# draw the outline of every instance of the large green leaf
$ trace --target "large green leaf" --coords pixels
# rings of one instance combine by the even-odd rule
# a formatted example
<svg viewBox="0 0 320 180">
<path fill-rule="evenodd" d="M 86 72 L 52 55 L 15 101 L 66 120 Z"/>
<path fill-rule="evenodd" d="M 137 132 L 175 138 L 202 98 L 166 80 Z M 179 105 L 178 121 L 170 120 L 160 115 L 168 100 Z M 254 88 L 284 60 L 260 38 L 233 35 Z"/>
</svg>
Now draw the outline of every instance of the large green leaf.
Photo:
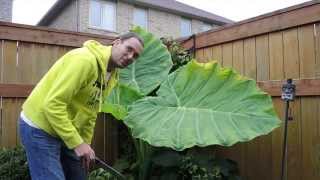
<svg viewBox="0 0 320 180">
<path fill-rule="evenodd" d="M 143 97 L 148 94 L 160 85 L 160 83 L 166 79 L 168 75 L 170 69 L 172 65 L 171 56 L 165 45 L 156 37 L 139 27 L 135 27 L 132 31 L 139 35 L 144 41 L 144 49 L 139 58 L 132 64 L 126 68 L 120 70 L 120 77 L 118 85 L 114 89 L 104 103 L 102 107 L 102 111 L 106 113 L 110 113 L 118 119 L 123 119 L 127 114 L 127 106 L 131 104 L 138 99 Z"/>
<path fill-rule="evenodd" d="M 171 56 L 165 45 L 161 41 L 161 40 L 150 33 L 147 32 L 140 27 L 136 27 L 131 30 L 143 38 L 144 42 L 144 49 L 142 53 L 138 59 L 131 65 L 124 69 L 120 70 L 120 83 L 126 85 L 135 90 L 143 95 L 147 95 L 160 85 L 162 81 L 164 81 L 167 77 L 172 65 Z"/>
<path fill-rule="evenodd" d="M 206 146 L 216 144 L 226 146 L 230 146 L 237 142 L 250 140 L 257 136 L 267 134 L 279 125 L 279 120 L 274 110 L 270 96 L 265 93 L 256 87 L 255 81 L 242 76 L 231 69 L 227 68 L 222 68 L 215 62 L 201 64 L 193 61 L 187 65 L 170 75 L 168 79 L 162 83 L 157 93 L 158 97 L 146 97 L 137 101 L 130 107 L 129 114 L 124 121 L 132 130 L 133 136 L 142 139 L 155 146 L 163 146 L 172 148 L 176 150 L 182 150 L 194 146 Z"/>
</svg>

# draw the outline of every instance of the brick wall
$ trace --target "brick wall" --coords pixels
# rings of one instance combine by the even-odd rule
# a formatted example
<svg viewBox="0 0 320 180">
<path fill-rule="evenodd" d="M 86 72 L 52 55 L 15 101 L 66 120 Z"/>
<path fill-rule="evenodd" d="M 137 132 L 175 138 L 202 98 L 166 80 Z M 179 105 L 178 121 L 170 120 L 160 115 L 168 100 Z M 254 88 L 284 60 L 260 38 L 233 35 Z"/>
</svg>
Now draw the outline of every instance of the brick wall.
<svg viewBox="0 0 320 180">
<path fill-rule="evenodd" d="M 12 12 L 13 0 L 0 0 L 0 21 L 6 21 L 11 22 L 12 20 Z"/>
</svg>

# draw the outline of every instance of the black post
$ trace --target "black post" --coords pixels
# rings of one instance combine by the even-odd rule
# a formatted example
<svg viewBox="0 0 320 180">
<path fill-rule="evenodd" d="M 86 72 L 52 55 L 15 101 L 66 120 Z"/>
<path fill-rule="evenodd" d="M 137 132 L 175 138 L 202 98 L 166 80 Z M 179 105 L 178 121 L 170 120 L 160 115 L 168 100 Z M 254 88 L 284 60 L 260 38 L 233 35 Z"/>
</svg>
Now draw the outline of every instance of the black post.
<svg viewBox="0 0 320 180">
<path fill-rule="evenodd" d="M 286 102 L 285 113 L 285 118 L 284 137 L 283 145 L 282 160 L 282 165 L 281 176 L 281 180 L 286 180 L 287 178 L 287 138 L 287 133 L 289 117 L 289 101 L 293 101 L 295 97 L 295 86 L 292 82 L 292 79 L 287 79 L 287 83 L 282 86 L 282 93 L 281 98 Z"/>
<path fill-rule="evenodd" d="M 287 179 L 285 171 L 286 173 L 287 171 L 287 133 L 288 119 L 289 101 L 286 101 L 285 117 L 284 138 L 283 145 L 282 162 L 282 163 L 281 180 L 285 180 Z"/>
</svg>

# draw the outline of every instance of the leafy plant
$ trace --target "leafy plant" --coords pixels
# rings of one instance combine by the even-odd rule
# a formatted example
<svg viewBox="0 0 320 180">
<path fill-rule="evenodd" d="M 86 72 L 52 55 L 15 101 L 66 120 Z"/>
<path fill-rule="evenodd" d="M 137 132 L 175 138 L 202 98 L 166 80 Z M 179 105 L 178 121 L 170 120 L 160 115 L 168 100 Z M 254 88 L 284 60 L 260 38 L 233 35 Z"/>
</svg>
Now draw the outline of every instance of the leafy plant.
<svg viewBox="0 0 320 180">
<path fill-rule="evenodd" d="M 180 171 L 188 171 L 188 178 L 223 178 L 227 176 L 228 171 L 215 161 L 216 165 L 211 164 L 209 169 L 204 169 L 191 158 L 183 158 L 182 165 L 163 167 L 153 161 L 153 157 L 165 147 L 182 152 L 187 149 L 197 146 L 203 147 L 215 144 L 226 146 L 230 146 L 240 141 L 248 141 L 260 135 L 267 134 L 280 125 L 279 120 L 274 110 L 270 96 L 258 89 L 254 80 L 249 79 L 240 75 L 232 69 L 220 67 L 215 61 L 208 63 L 199 63 L 194 60 L 190 62 L 190 57 L 187 53 L 183 52 L 173 43 L 167 44 L 172 56 L 167 56 L 168 52 L 159 41 L 151 41 L 153 43 L 146 43 L 144 51 L 137 62 L 120 76 L 120 82 L 106 102 L 104 112 L 111 113 L 118 119 L 123 119 L 133 136 L 138 160 L 132 165 L 126 165 L 125 169 L 138 170 L 138 175 L 133 176 L 140 180 L 157 178 L 153 173 L 165 168 L 168 173 L 164 179 L 175 179 L 180 177 L 176 174 L 177 167 Z M 133 31 L 142 36 L 146 42 L 154 37 L 140 28 L 135 28 Z M 143 72 L 139 75 L 135 74 L 139 70 Z M 153 73 L 154 67 L 157 67 L 155 73 Z M 157 52 L 153 49 L 162 49 Z M 161 76 L 157 73 L 162 71 Z M 157 167 L 155 172 L 153 167 Z M 152 48 L 148 48 L 152 44 Z"/>
<path fill-rule="evenodd" d="M 88 177 L 88 180 L 116 180 L 116 177 L 115 177 L 110 173 L 101 168 L 98 168 L 98 169 L 91 171 Z"/>
<path fill-rule="evenodd" d="M 173 40 L 169 38 L 161 38 L 162 42 L 167 46 L 169 52 L 170 52 L 173 65 L 170 71 L 170 73 L 175 71 L 176 70 L 180 67 L 185 65 L 192 60 L 191 55 L 188 51 L 183 48 L 178 42 Z"/>
<path fill-rule="evenodd" d="M 210 145 L 216 145 L 230 146 L 240 141 L 249 141 L 257 136 L 267 134 L 279 125 L 280 122 L 274 110 L 270 96 L 257 88 L 255 81 L 242 76 L 237 73 L 232 69 L 220 67 L 215 61 L 208 63 L 200 63 L 193 61 L 168 76 L 167 80 L 161 84 L 156 97 L 146 97 L 136 101 L 133 105 L 129 106 L 129 114 L 125 117 L 124 122 L 132 131 L 132 135 L 137 138 L 142 139 L 154 146 L 163 147 L 168 147 L 177 150 L 181 150 L 195 146 L 204 147 Z"/>
<path fill-rule="evenodd" d="M 31 180 L 27 164 L 27 160 L 24 149 L 20 146 L 17 147 L 9 149 L 4 148 L 0 149 L 0 179 L 21 180 Z"/>
<path fill-rule="evenodd" d="M 182 152 L 178 152 L 173 150 L 167 149 L 159 151 L 152 157 L 153 166 L 151 177 L 159 179 L 178 179 L 189 180 L 193 179 L 206 180 L 221 180 L 240 179 L 238 175 L 238 171 L 236 162 L 227 159 L 215 157 L 214 154 L 201 152 L 196 149 L 192 148 Z"/>
</svg>

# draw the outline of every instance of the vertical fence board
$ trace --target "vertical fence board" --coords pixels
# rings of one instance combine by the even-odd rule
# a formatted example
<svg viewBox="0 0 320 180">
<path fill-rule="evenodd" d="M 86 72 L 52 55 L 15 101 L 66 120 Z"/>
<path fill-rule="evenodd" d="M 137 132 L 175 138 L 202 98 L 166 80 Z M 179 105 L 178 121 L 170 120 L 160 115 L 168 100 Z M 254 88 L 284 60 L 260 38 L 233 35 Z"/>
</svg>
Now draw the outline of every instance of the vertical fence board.
<svg viewBox="0 0 320 180">
<path fill-rule="evenodd" d="M 273 141 L 269 142 L 272 147 L 272 151 L 270 155 L 271 167 L 272 168 L 269 172 L 272 174 L 268 177 L 273 180 L 280 180 L 281 174 L 281 163 L 282 157 L 283 129 L 284 111 L 285 107 L 284 103 L 281 98 L 277 97 L 278 98 L 273 98 L 273 102 L 276 112 L 278 116 L 282 121 L 280 127 L 274 130 L 271 135 Z"/>
<path fill-rule="evenodd" d="M 277 33 L 273 33 L 269 34 L 269 46 L 270 74 L 270 80 L 280 80 L 284 78 L 283 65 L 283 43 L 282 32 L 275 32 Z"/>
<path fill-rule="evenodd" d="M 204 62 L 209 62 L 212 58 L 212 48 L 205 48 L 203 54 Z"/>
<path fill-rule="evenodd" d="M 32 47 L 31 51 L 32 55 L 32 79 L 33 83 L 38 83 L 39 81 L 48 70 L 48 57 L 45 56 L 49 55 L 47 53 L 47 49 L 46 45 L 40 44 L 33 44 Z"/>
<path fill-rule="evenodd" d="M 301 108 L 302 130 L 302 138 L 303 140 L 302 145 L 303 149 L 302 154 L 302 175 L 305 179 L 312 180 L 317 180 L 320 178 L 317 166 L 317 156 L 316 156 L 319 144 L 319 138 L 317 135 L 316 122 L 319 121 L 317 114 L 318 106 L 317 108 L 319 98 L 308 97 L 304 97 L 301 101 Z"/>
<path fill-rule="evenodd" d="M 252 170 L 257 168 L 255 164 L 256 164 L 256 162 L 259 158 L 259 140 L 256 138 L 246 143 L 246 169 L 245 176 L 242 178 L 249 180 L 253 180 L 261 175 L 258 172 L 260 171 Z M 256 58 L 255 39 L 255 38 L 244 39 L 244 75 L 245 75 L 253 79 L 257 78 Z"/>
<path fill-rule="evenodd" d="M 302 155 L 302 164 L 303 176 L 309 180 L 315 180 L 319 178 L 316 166 L 317 165 L 316 156 L 316 147 L 320 144 L 319 137 L 317 137 L 317 126 L 319 119 L 317 119 L 317 110 L 318 98 L 306 97 L 301 100 L 301 108 L 302 130 L 302 148 L 303 146 Z M 307 25 L 309 26 L 299 27 L 298 30 L 299 49 L 300 67 L 300 77 L 305 78 L 311 78 L 315 76 L 315 52 L 314 25 Z"/>
<path fill-rule="evenodd" d="M 3 50 L 4 52 L 3 46 L 4 40 L 1 40 L 0 43 L 0 82 L 3 83 L 3 62 L 4 64 L 3 59 Z"/>
<path fill-rule="evenodd" d="M 233 54 L 232 52 L 233 58 L 232 60 L 233 64 L 233 68 L 239 73 L 243 75 L 244 75 L 244 51 L 243 40 L 239 40 L 241 41 L 237 41 L 233 43 Z"/>
<path fill-rule="evenodd" d="M 216 46 L 215 45 L 212 49 L 212 60 L 216 60 L 221 66 L 222 64 L 222 46 L 220 45 Z"/>
<path fill-rule="evenodd" d="M 2 147 L 11 148 L 11 147 L 15 147 L 17 143 L 17 122 L 16 120 L 18 116 L 15 112 L 15 108 L 17 100 L 15 99 L 17 98 L 3 98 L 2 125 L 3 125 L 2 134 Z"/>
<path fill-rule="evenodd" d="M 257 80 L 260 81 L 265 81 L 269 80 L 269 54 L 268 39 L 268 35 L 262 35 L 257 37 L 256 38 L 256 49 L 257 67 Z"/>
<path fill-rule="evenodd" d="M 19 79 L 21 84 L 33 84 L 32 77 L 32 63 L 34 62 L 33 57 L 34 55 L 31 53 L 29 52 L 32 52 L 32 44 L 28 43 L 20 42 L 19 45 Z"/>
<path fill-rule="evenodd" d="M 19 118 L 22 108 L 22 104 L 24 103 L 25 99 L 21 98 L 17 98 L 16 100 L 17 100 L 15 107 L 16 120 L 17 126 L 17 134 L 16 139 L 17 145 L 21 144 L 20 138 L 19 125 Z"/>
<path fill-rule="evenodd" d="M 269 36 L 269 46 L 270 76 L 270 80 L 280 80 L 284 78 L 283 58 L 283 41 L 282 32 L 277 32 L 275 33 L 270 33 Z M 281 176 L 281 164 L 283 137 L 283 130 L 284 130 L 283 126 L 281 126 L 273 131 L 272 136 L 272 165 L 273 179 L 277 179 L 276 178 Z M 279 98 L 277 98 L 273 101 L 275 106 L 278 110 L 278 114 L 281 119 L 282 121 L 283 119 L 283 111 L 284 113 L 283 106 L 284 108 L 283 104 L 284 102 Z"/>
<path fill-rule="evenodd" d="M 299 27 L 298 29 L 299 47 L 300 67 L 300 77 L 303 78 L 311 78 L 315 76 L 315 50 L 314 31 L 314 27 L 313 25 L 309 25 L 307 26 Z"/>
<path fill-rule="evenodd" d="M 243 47 L 243 42 L 241 39 L 240 41 L 234 42 L 232 48 L 233 48 L 232 53 L 232 67 L 239 73 L 243 75 L 244 73 L 244 65 L 243 60 L 244 62 Z M 237 157 L 236 155 L 235 159 L 238 163 L 239 168 L 242 176 L 245 176 L 246 168 L 246 161 L 245 157 L 246 147 L 245 143 L 237 143 L 237 144 L 233 146 L 233 154 L 237 154 Z"/>
<path fill-rule="evenodd" d="M 225 43 L 227 44 L 223 44 L 222 47 L 222 56 L 223 60 L 222 60 L 224 68 L 225 67 L 232 67 L 232 56 L 233 58 L 232 51 L 232 43 Z"/>
<path fill-rule="evenodd" d="M 316 23 L 318 24 L 315 24 L 315 50 L 316 60 L 315 65 L 316 63 L 315 68 L 316 68 L 315 71 L 315 76 L 316 78 L 320 78 L 320 23 Z"/>
<path fill-rule="evenodd" d="M 244 70 L 245 68 L 244 75 L 245 75 L 256 80 L 257 76 L 256 59 L 256 57 L 255 38 L 250 38 L 245 40 L 244 41 Z"/>
<path fill-rule="evenodd" d="M 17 67 L 16 62 L 17 46 L 17 42 L 15 41 L 4 41 L 3 48 L 3 83 L 17 83 L 18 70 Z"/>
<path fill-rule="evenodd" d="M 302 169 L 301 164 L 301 155 L 302 151 L 301 144 L 301 115 L 300 108 L 301 98 L 296 98 L 294 102 L 290 104 L 290 108 L 291 116 L 293 117 L 293 121 L 288 121 L 288 141 L 287 150 L 288 154 L 287 165 L 287 176 L 289 180 L 302 180 L 300 170 Z M 285 79 L 289 78 L 298 79 L 299 77 L 299 56 L 297 28 L 287 30 L 283 32 L 283 43 L 284 65 Z"/>
<path fill-rule="evenodd" d="M 265 81 L 269 80 L 269 54 L 268 39 L 268 35 L 262 35 L 257 37 L 256 38 L 256 46 L 257 68 L 257 80 L 260 81 Z M 270 135 L 265 135 L 267 136 L 262 136 L 258 138 L 259 140 L 259 161 L 262 162 L 258 170 L 260 175 L 259 179 L 264 180 L 268 180 L 270 179 L 270 175 L 272 164 L 272 160 L 270 155 L 272 154 L 272 146 L 271 148 L 272 140 L 272 136 Z"/>
<path fill-rule="evenodd" d="M 204 62 L 204 53 L 203 49 L 198 49 L 195 54 L 197 61 L 202 62 Z"/>
<path fill-rule="evenodd" d="M 285 77 L 287 78 L 291 78 L 295 79 L 299 78 L 300 71 L 299 66 L 299 61 L 298 34 L 297 28 L 295 28 L 293 29 L 287 30 L 283 32 L 284 53 L 284 59 Z"/>
</svg>

